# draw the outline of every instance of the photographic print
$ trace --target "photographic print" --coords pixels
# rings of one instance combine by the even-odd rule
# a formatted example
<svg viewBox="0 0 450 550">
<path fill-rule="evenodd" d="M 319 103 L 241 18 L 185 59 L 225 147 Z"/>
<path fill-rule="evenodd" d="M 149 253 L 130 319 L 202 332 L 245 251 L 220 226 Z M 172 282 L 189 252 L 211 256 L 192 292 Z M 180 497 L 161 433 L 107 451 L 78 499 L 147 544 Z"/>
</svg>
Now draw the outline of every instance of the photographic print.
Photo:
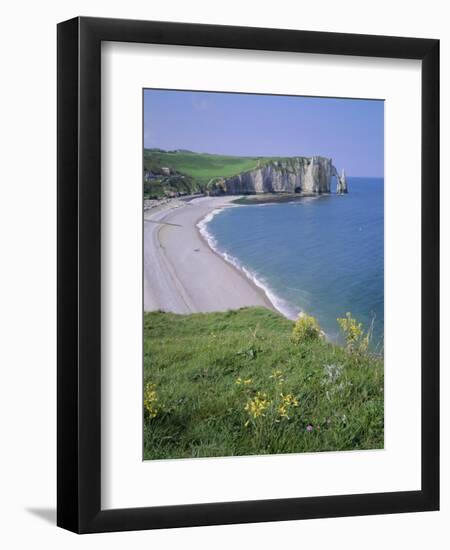
<svg viewBox="0 0 450 550">
<path fill-rule="evenodd" d="M 379 449 L 384 447 L 384 102 L 380 100 L 147 89 L 143 90 L 143 349 L 143 459 L 150 460 Z"/>
</svg>

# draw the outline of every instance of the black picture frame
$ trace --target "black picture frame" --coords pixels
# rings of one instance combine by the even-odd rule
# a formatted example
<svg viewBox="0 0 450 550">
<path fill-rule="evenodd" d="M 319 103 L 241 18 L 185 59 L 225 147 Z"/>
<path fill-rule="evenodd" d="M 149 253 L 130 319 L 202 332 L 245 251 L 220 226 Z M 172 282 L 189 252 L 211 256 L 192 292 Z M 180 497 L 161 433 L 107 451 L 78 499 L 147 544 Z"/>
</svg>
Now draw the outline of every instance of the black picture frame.
<svg viewBox="0 0 450 550">
<path fill-rule="evenodd" d="M 58 277 L 57 470 L 57 522 L 59 526 L 78 533 L 85 533 L 314 518 L 438 510 L 439 506 L 439 40 L 256 28 L 78 17 L 58 24 L 58 124 L 57 131 L 58 153 Z M 421 412 L 421 490 L 413 491 L 215 503 L 101 510 L 101 419 L 100 410 L 101 382 L 101 298 L 100 171 L 101 164 L 100 131 L 101 124 L 100 53 L 102 41 L 145 43 L 391 58 L 422 60 L 422 229 Z"/>
</svg>

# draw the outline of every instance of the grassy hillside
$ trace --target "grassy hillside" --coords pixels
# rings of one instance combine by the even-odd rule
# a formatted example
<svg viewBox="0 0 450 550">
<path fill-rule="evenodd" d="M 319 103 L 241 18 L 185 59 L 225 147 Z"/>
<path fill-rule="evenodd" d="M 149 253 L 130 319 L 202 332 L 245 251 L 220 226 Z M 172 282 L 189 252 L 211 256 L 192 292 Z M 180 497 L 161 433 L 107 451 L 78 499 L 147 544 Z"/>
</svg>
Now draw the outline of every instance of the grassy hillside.
<svg viewBox="0 0 450 550">
<path fill-rule="evenodd" d="M 294 323 L 264 308 L 245 308 L 240 310 L 205 314 L 181 315 L 160 312 L 144 313 L 144 459 L 154 459 L 364 449 L 383 448 L 383 362 L 381 358 L 353 349 L 334 346 L 321 339 L 308 339 L 295 343 L 291 340 Z"/>
<path fill-rule="evenodd" d="M 191 152 L 182 150 L 172 151 L 164 151 L 157 149 L 144 149 L 144 171 L 151 172 L 154 177 L 148 181 L 144 181 L 144 194 L 148 197 L 161 197 L 171 193 L 195 193 L 205 191 L 215 178 L 228 177 L 253 169 L 263 162 L 267 162 L 269 158 L 257 157 L 240 157 Z M 171 173 L 167 175 L 167 168 Z"/>
<path fill-rule="evenodd" d="M 238 157 L 181 151 L 169 152 L 150 149 L 144 150 L 144 168 L 151 170 L 158 170 L 162 165 L 173 169 L 180 173 L 194 178 L 199 182 L 205 184 L 211 179 L 215 177 L 228 177 L 244 171 L 253 169 L 258 163 L 258 158 L 254 157 Z"/>
</svg>

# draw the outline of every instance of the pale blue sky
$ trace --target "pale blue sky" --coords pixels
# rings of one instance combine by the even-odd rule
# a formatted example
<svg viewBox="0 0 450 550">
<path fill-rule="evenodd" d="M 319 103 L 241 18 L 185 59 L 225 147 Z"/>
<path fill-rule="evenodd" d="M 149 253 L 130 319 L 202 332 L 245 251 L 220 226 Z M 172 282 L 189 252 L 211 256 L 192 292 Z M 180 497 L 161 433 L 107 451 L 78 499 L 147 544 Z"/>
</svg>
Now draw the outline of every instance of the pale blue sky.
<svg viewBox="0 0 450 550">
<path fill-rule="evenodd" d="M 144 148 L 157 147 L 163 149 L 187 149 L 198 152 L 252 156 L 308 156 L 319 155 L 332 158 L 338 170 L 345 169 L 349 176 L 384 176 L 384 101 L 365 100 L 223 93 L 155 90 L 144 90 Z"/>
</svg>

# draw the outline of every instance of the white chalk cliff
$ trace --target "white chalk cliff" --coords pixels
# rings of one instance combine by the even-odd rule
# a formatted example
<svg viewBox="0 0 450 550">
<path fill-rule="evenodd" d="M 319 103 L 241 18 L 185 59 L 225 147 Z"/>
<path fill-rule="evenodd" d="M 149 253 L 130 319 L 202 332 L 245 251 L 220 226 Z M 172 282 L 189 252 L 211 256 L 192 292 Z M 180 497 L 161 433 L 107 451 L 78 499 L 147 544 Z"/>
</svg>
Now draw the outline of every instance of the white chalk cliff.
<svg viewBox="0 0 450 550">
<path fill-rule="evenodd" d="M 330 158 L 317 156 L 312 157 L 295 157 L 278 160 L 271 160 L 252 170 L 227 178 L 219 178 L 214 181 L 209 194 L 249 194 L 272 193 L 298 193 L 313 194 L 330 193 L 332 176 L 336 176 L 336 193 L 340 194 L 348 192 L 346 180 L 344 171 L 339 175 Z"/>
</svg>

